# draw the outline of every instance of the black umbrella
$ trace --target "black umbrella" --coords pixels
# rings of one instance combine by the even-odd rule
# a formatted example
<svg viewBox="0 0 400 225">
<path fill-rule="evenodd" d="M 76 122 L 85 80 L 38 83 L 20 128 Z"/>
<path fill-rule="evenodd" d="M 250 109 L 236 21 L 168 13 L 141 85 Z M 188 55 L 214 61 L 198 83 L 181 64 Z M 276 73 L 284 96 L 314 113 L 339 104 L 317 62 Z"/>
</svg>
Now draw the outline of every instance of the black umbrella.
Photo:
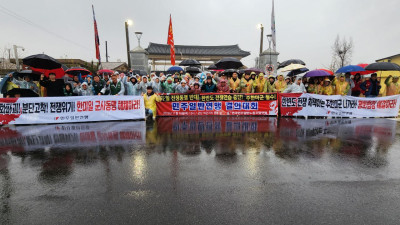
<svg viewBox="0 0 400 225">
<path fill-rule="evenodd" d="M 227 58 L 223 58 L 216 63 L 215 65 L 216 65 L 218 69 L 237 69 L 243 66 L 242 62 L 236 58 L 230 57 L 225 57 Z"/>
<path fill-rule="evenodd" d="M 365 67 L 365 70 L 385 71 L 400 71 L 400 66 L 398 64 L 387 62 L 378 62 L 376 63 L 372 63 Z"/>
<path fill-rule="evenodd" d="M 278 68 L 276 69 L 279 69 L 287 66 L 293 64 L 297 64 L 306 65 L 302 60 L 298 59 L 292 59 L 285 61 L 279 64 Z"/>
<path fill-rule="evenodd" d="M 81 76 L 86 76 L 92 73 L 88 70 L 82 67 L 73 67 L 64 72 L 67 74 L 72 75 L 73 75 L 73 76 L 81 74 Z"/>
<path fill-rule="evenodd" d="M 41 69 L 48 69 L 48 70 L 61 68 L 63 66 L 57 60 L 47 55 L 43 54 L 38 54 L 36 55 L 32 55 L 27 57 L 23 59 L 23 64 L 26 65 L 36 68 Z"/>
<path fill-rule="evenodd" d="M 199 68 L 195 67 L 187 67 L 186 70 L 186 72 L 191 73 L 200 73 L 201 71 Z"/>
<path fill-rule="evenodd" d="M 209 66 L 208 69 L 209 70 L 217 70 L 218 69 L 216 65 L 214 64 L 213 64 Z"/>
<path fill-rule="evenodd" d="M 20 94 L 21 97 L 39 97 L 39 95 L 33 91 L 34 90 L 28 89 L 15 88 L 7 92 L 7 96 L 8 95 L 11 97 L 15 97 L 16 94 Z"/>
<path fill-rule="evenodd" d="M 28 76 L 32 79 L 31 80 L 39 81 L 40 79 L 41 73 L 36 71 L 28 70 L 24 70 L 19 72 L 14 72 L 13 75 L 14 78 L 25 78 L 23 77 Z"/>
<path fill-rule="evenodd" d="M 291 71 L 286 75 L 289 76 L 296 76 L 296 75 L 304 73 L 309 71 L 309 69 L 307 68 L 302 68 L 300 69 Z"/>
<path fill-rule="evenodd" d="M 180 66 L 201 66 L 201 63 L 194 59 L 186 59 L 182 61 L 179 65 Z"/>
</svg>

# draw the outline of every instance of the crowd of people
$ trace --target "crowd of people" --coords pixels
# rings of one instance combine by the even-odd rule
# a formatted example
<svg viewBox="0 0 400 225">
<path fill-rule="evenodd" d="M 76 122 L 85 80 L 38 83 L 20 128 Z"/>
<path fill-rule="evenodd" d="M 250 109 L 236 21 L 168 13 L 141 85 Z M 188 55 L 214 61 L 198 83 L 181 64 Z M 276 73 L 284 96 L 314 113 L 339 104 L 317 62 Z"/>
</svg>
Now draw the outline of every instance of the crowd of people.
<svg viewBox="0 0 400 225">
<path fill-rule="evenodd" d="M 253 72 L 243 74 L 240 78 L 238 73 L 234 72 L 229 77 L 224 73 L 218 73 L 205 72 L 195 75 L 179 73 L 165 75 L 161 72 L 158 77 L 155 73 L 144 76 L 135 75 L 130 72 L 126 74 L 116 72 L 112 74 L 105 73 L 101 74 L 98 73 L 93 76 L 89 75 L 84 78 L 79 74 L 72 77 L 65 75 L 64 79 L 57 79 L 55 74 L 50 73 L 48 77 L 41 75 L 39 83 L 32 81 L 30 77 L 26 76 L 23 80 L 19 80 L 11 77 L 9 86 L 24 89 L 30 89 L 42 97 L 51 96 L 81 96 L 104 95 L 119 95 L 144 96 L 146 108 L 150 113 L 155 112 L 156 106 L 156 102 L 161 100 L 158 94 L 165 93 L 196 94 L 205 93 L 271 93 L 275 92 L 282 93 L 308 93 L 326 95 L 331 95 L 376 97 L 379 96 L 381 85 L 380 80 L 374 72 L 369 79 L 365 79 L 359 73 L 353 76 L 349 73 L 335 77 L 336 76 L 305 78 L 300 76 L 291 77 L 280 75 L 276 77 Z M 387 96 L 400 94 L 399 76 L 390 76 L 385 80 Z"/>
</svg>

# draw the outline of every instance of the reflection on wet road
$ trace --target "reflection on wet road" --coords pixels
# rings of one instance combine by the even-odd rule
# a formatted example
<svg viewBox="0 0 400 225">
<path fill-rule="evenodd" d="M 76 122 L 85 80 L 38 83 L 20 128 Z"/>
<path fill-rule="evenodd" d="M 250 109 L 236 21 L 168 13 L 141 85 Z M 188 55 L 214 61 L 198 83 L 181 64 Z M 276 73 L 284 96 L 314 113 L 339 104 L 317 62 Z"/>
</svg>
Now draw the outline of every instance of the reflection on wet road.
<svg viewBox="0 0 400 225">
<path fill-rule="evenodd" d="M 0 224 L 258 224 L 398 224 L 400 203 L 400 162 L 398 126 L 397 121 L 385 119 L 323 119 L 307 120 L 290 118 L 228 117 L 160 118 L 153 125 L 141 121 L 7 127 L 0 127 Z"/>
</svg>

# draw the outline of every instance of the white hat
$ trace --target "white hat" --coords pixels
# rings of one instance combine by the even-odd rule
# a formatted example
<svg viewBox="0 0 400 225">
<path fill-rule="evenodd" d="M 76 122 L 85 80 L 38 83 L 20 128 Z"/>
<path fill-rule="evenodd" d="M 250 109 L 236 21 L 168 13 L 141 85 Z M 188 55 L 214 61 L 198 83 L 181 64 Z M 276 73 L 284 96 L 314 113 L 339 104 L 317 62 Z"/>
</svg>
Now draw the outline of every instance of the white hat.
<svg viewBox="0 0 400 225">
<path fill-rule="evenodd" d="M 183 80 L 182 79 L 181 84 L 184 83 L 186 84 L 186 82 L 187 81 Z"/>
<path fill-rule="evenodd" d="M 83 86 L 84 85 L 88 86 L 88 83 L 87 82 L 83 82 L 81 85 Z"/>
<path fill-rule="evenodd" d="M 119 72 L 117 71 L 114 72 L 115 75 L 119 75 Z"/>
</svg>

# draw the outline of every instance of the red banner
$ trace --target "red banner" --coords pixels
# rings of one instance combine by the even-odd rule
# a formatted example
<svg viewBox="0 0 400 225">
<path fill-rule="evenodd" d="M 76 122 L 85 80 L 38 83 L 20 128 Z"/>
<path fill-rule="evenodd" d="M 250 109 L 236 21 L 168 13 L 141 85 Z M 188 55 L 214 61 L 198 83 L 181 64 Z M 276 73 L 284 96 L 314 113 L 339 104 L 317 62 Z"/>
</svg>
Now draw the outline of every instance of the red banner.
<svg viewBox="0 0 400 225">
<path fill-rule="evenodd" d="M 157 116 L 204 116 L 208 115 L 217 116 L 235 116 L 239 115 L 244 116 L 277 116 L 278 110 L 277 93 L 269 94 L 216 94 L 211 94 L 190 95 L 180 94 L 161 95 L 162 101 L 157 104 Z"/>
</svg>

